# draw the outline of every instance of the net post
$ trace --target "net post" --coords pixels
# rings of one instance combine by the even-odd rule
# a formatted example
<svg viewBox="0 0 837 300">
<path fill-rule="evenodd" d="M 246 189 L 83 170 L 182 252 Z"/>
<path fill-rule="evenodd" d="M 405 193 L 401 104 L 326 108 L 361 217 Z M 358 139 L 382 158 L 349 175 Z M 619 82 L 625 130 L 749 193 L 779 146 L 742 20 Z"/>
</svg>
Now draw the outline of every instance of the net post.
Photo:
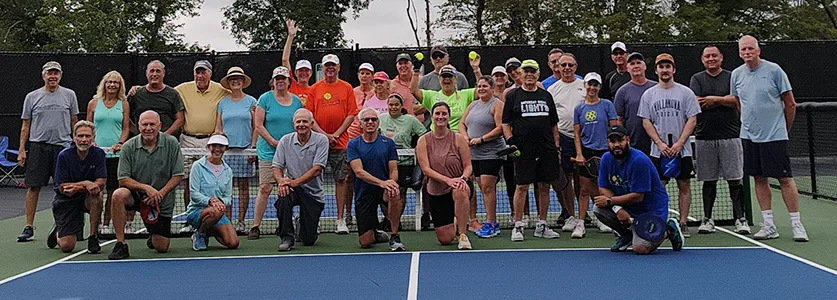
<svg viewBox="0 0 837 300">
<path fill-rule="evenodd" d="M 421 221 L 423 209 L 422 211 L 422 194 L 424 194 L 420 191 L 416 191 L 415 202 L 415 212 L 414 216 L 415 222 L 415 231 L 417 232 L 421 232 Z"/>
<path fill-rule="evenodd" d="M 811 106 L 804 106 L 806 115 L 807 138 L 809 154 L 809 163 L 811 183 L 811 190 L 813 199 L 818 199 L 817 177 L 816 173 L 815 156 L 815 145 L 814 136 L 813 119 Z"/>
<path fill-rule="evenodd" d="M 754 225 L 753 219 L 752 202 L 752 194 L 751 190 L 750 177 L 745 175 L 742 180 L 743 189 L 744 193 L 742 201 L 745 216 L 748 221 L 750 225 Z"/>
</svg>

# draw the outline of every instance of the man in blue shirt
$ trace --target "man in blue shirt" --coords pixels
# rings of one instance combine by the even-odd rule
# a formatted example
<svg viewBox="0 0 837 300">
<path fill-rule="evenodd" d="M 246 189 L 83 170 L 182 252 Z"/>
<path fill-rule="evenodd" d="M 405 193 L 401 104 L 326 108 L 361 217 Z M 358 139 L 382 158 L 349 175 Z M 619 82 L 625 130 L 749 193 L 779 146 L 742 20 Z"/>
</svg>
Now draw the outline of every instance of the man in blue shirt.
<svg viewBox="0 0 837 300">
<path fill-rule="evenodd" d="M 96 231 L 102 211 L 102 203 L 101 192 L 107 177 L 105 154 L 103 150 L 93 145 L 95 127 L 93 123 L 84 120 L 77 122 L 74 126 L 73 144 L 58 154 L 54 176 L 54 185 L 55 195 L 53 203 L 53 212 L 55 223 L 47 238 L 47 247 L 54 248 L 57 244 L 64 253 L 69 253 L 74 250 L 76 243 L 76 233 L 82 232 L 84 225 L 84 213 L 88 212 L 90 216 L 90 234 L 88 238 L 88 253 L 95 254 L 99 253 L 101 249 L 96 235 Z"/>
<path fill-rule="evenodd" d="M 604 223 L 619 234 L 617 242 L 611 247 L 611 251 L 618 252 L 626 251 L 631 243 L 633 251 L 638 254 L 649 254 L 656 250 L 664 240 L 652 241 L 641 238 L 632 225 L 631 218 L 636 218 L 645 214 L 650 214 L 664 221 L 668 215 L 668 194 L 662 185 L 656 168 L 648 157 L 642 151 L 630 147 L 630 137 L 627 129 L 619 125 L 608 128 L 608 140 L 609 152 L 604 154 L 600 164 L 598 182 L 600 195 L 594 198 L 594 212 L 599 221 Z M 684 240 L 677 220 L 673 218 L 667 221 L 664 235 L 670 240 L 675 251 L 682 250 Z"/>
</svg>

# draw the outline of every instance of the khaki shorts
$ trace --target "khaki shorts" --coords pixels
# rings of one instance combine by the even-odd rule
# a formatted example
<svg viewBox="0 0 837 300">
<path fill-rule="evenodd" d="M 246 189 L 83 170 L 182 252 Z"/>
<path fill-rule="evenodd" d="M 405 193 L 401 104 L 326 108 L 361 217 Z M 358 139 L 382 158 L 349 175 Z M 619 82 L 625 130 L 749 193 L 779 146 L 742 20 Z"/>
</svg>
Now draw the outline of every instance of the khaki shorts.
<svg viewBox="0 0 837 300">
<path fill-rule="evenodd" d="M 272 161 L 258 160 L 258 168 L 259 184 L 274 184 L 277 182 L 273 176 L 272 167 Z"/>
</svg>

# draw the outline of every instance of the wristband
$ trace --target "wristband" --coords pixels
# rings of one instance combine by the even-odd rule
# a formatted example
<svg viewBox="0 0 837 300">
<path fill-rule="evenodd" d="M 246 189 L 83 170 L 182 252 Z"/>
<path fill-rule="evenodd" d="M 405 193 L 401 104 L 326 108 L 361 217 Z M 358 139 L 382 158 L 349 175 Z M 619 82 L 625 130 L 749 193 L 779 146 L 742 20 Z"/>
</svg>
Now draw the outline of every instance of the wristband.
<svg viewBox="0 0 837 300">
<path fill-rule="evenodd" d="M 617 205 L 613 205 L 612 208 L 612 209 L 614 213 L 618 213 L 618 211 L 622 209 L 622 206 Z"/>
</svg>

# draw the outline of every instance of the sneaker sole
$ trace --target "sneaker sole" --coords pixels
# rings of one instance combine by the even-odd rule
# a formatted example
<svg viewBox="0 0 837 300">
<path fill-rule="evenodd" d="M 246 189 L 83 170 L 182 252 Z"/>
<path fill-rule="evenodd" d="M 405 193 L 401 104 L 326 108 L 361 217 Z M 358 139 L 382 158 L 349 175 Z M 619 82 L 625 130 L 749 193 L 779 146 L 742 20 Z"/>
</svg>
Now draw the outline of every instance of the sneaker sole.
<svg viewBox="0 0 837 300">
<path fill-rule="evenodd" d="M 734 232 L 740 234 L 744 235 L 748 235 L 752 233 L 751 232 L 746 230 L 737 230 Z"/>
<path fill-rule="evenodd" d="M 794 238 L 792 239 L 796 242 L 807 242 L 810 240 L 807 238 Z"/>
<path fill-rule="evenodd" d="M 542 238 L 547 239 L 553 239 L 561 237 L 559 236 L 548 236 L 538 235 L 534 235 L 534 237 Z"/>
<path fill-rule="evenodd" d="M 18 237 L 17 242 L 27 242 L 34 241 L 34 237 L 30 237 L 28 238 L 19 238 Z"/>
<path fill-rule="evenodd" d="M 395 248 L 390 248 L 391 252 L 402 252 L 406 251 L 406 247 L 399 247 Z"/>
<path fill-rule="evenodd" d="M 458 246 L 458 250 L 471 250 L 471 246 L 469 245 L 467 246 Z"/>
<path fill-rule="evenodd" d="M 716 230 L 715 229 L 709 230 L 703 230 L 699 229 L 698 232 L 700 234 L 708 234 L 715 233 Z"/>
<path fill-rule="evenodd" d="M 572 235 L 571 238 L 574 239 L 580 239 L 585 237 L 585 235 L 578 236 L 574 235 Z"/>
<path fill-rule="evenodd" d="M 756 240 L 767 240 L 780 238 L 778 234 L 774 236 L 766 236 L 762 237 L 760 236 L 753 236 L 753 239 Z"/>
</svg>

